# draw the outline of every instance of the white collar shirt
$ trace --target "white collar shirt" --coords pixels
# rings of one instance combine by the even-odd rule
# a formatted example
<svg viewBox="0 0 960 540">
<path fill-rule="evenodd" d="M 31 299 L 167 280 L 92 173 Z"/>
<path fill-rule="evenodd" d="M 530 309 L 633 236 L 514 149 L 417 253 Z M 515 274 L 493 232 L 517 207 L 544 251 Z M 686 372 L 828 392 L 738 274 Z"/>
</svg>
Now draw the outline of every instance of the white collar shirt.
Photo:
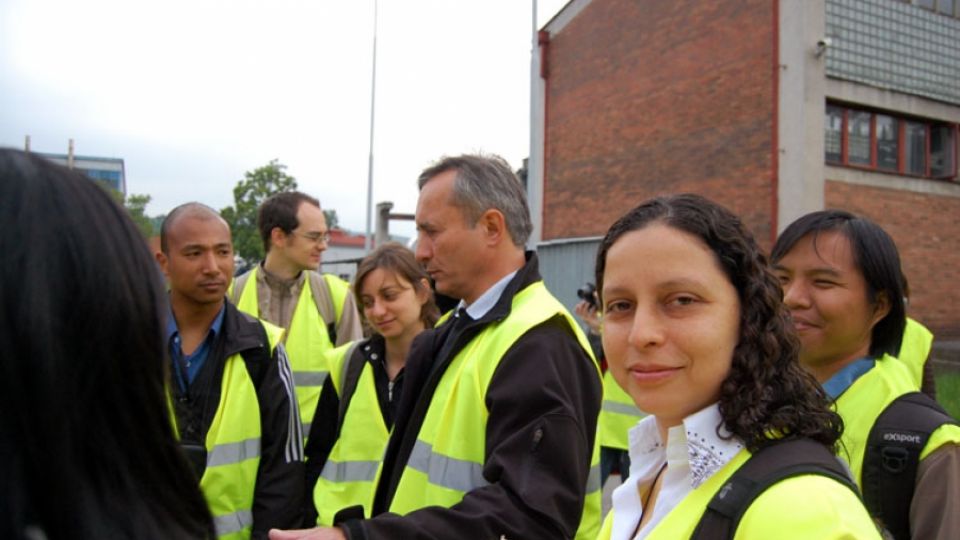
<svg viewBox="0 0 960 540">
<path fill-rule="evenodd" d="M 643 539 L 647 537 L 656 527 L 686 496 L 728 463 L 743 447 L 736 438 L 725 440 L 718 435 L 717 428 L 723 422 L 716 403 L 685 418 L 682 424 L 668 429 L 668 440 L 665 446 L 661 440 L 655 417 L 651 415 L 641 420 L 629 432 L 630 473 L 628 479 L 612 493 L 614 518 L 611 540 Z M 638 532 L 637 527 L 643 513 L 640 491 L 648 491 L 665 465 L 660 489 L 652 515 Z M 730 434 L 722 427 L 720 433 Z"/>
<path fill-rule="evenodd" d="M 461 300 L 457 307 L 457 312 L 461 308 L 466 307 L 466 312 L 473 320 L 477 320 L 485 315 L 494 307 L 509 283 L 518 271 L 514 271 L 504 277 L 489 288 L 479 297 L 473 303 L 468 306 L 464 300 Z"/>
</svg>

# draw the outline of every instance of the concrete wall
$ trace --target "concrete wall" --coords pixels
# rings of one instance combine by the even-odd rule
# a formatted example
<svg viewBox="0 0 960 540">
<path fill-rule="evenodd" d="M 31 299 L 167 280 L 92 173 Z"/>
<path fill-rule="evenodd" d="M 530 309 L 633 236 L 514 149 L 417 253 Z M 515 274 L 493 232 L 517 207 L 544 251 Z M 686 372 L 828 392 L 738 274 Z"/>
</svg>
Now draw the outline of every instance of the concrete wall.
<svg viewBox="0 0 960 540">
<path fill-rule="evenodd" d="M 779 26 L 778 139 L 778 195 L 777 230 L 781 231 L 789 224 L 804 214 L 823 208 L 824 179 L 824 151 L 825 53 L 816 44 L 825 37 L 824 0 L 780 0 L 779 5 Z"/>
</svg>

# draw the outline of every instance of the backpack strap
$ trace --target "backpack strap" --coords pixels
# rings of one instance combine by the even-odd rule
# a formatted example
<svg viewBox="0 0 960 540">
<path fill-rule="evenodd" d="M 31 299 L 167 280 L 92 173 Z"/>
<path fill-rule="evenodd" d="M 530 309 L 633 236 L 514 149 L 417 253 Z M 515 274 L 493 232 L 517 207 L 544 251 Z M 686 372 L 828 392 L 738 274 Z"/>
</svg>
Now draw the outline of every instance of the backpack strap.
<svg viewBox="0 0 960 540">
<path fill-rule="evenodd" d="M 321 318 L 323 320 L 326 327 L 330 343 L 335 346 L 337 342 L 337 335 L 336 331 L 337 319 L 337 312 L 333 298 L 333 292 L 321 273 L 313 271 L 307 271 L 312 296 Z"/>
<path fill-rule="evenodd" d="M 361 373 L 366 363 L 362 354 L 355 354 L 362 341 L 353 341 L 346 352 L 345 363 L 342 372 L 342 379 L 340 383 L 341 393 L 339 404 L 337 426 L 337 435 L 339 436 L 346 412 L 353 395 L 355 393 Z"/>
<path fill-rule="evenodd" d="M 888 405 L 876 420 L 869 434 L 863 462 L 862 479 L 865 505 L 873 516 L 881 521 L 883 525 L 896 539 L 910 538 L 909 510 L 914 492 L 920 455 L 934 430 L 945 424 L 957 424 L 934 399 L 920 392 L 912 392 L 900 396 Z"/>
<path fill-rule="evenodd" d="M 712 498 L 691 538 L 699 540 L 732 539 L 741 519 L 753 501 L 769 487 L 781 481 L 794 476 L 813 474 L 829 477 L 848 487 L 859 496 L 859 492 L 844 465 L 823 445 L 810 439 L 800 438 L 775 442 L 757 451 L 734 473 Z"/>
</svg>

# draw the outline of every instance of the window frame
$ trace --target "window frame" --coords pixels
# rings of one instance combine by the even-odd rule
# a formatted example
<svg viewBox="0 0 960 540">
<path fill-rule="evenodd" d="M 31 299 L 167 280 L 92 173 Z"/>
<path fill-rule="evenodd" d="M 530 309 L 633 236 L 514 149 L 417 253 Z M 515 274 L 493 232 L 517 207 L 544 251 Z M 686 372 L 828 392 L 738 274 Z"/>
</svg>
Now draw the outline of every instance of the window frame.
<svg viewBox="0 0 960 540">
<path fill-rule="evenodd" d="M 824 112 L 824 142 L 823 155 L 825 164 L 879 173 L 932 180 L 956 182 L 960 181 L 957 142 L 960 137 L 960 124 L 926 119 L 903 115 L 894 112 L 844 104 L 827 100 Z M 852 112 L 870 114 L 869 164 L 851 163 L 849 159 L 849 123 Z M 878 165 L 877 126 L 877 115 L 890 117 L 896 121 L 897 129 L 897 164 L 896 169 L 883 168 Z M 952 170 L 945 175 L 933 176 L 931 170 L 932 159 L 931 150 L 931 140 L 932 132 L 934 127 L 946 127 L 952 138 L 950 146 Z M 925 129 L 924 156 L 924 174 L 908 173 L 906 159 L 906 135 L 908 123 L 921 124 Z M 841 118 L 840 134 L 840 161 L 828 158 L 826 143 L 828 107 L 839 109 Z"/>
</svg>

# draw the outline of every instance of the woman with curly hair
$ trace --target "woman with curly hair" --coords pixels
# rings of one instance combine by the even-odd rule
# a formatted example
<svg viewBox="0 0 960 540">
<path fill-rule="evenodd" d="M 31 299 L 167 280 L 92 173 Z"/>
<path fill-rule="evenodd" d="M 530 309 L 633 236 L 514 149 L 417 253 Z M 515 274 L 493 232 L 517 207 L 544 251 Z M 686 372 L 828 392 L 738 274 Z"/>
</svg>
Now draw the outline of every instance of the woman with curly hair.
<svg viewBox="0 0 960 540">
<path fill-rule="evenodd" d="M 754 240 L 733 213 L 697 195 L 681 195 L 652 199 L 624 215 L 607 232 L 597 253 L 596 276 L 603 312 L 603 345 L 613 377 L 648 415 L 629 432 L 631 468 L 628 480 L 613 493 L 613 507 L 600 538 L 689 538 L 695 531 L 710 502 L 737 470 L 759 451 L 776 452 L 780 442 L 806 438 L 819 453 L 832 452 L 842 430 L 842 419 L 829 409 L 827 396 L 797 362 L 798 343 L 791 333 L 779 286 Z M 837 479 L 818 474 L 800 474 L 776 483 L 753 500 L 730 532 L 736 538 L 878 538 L 878 533 L 855 491 Z"/>
</svg>

